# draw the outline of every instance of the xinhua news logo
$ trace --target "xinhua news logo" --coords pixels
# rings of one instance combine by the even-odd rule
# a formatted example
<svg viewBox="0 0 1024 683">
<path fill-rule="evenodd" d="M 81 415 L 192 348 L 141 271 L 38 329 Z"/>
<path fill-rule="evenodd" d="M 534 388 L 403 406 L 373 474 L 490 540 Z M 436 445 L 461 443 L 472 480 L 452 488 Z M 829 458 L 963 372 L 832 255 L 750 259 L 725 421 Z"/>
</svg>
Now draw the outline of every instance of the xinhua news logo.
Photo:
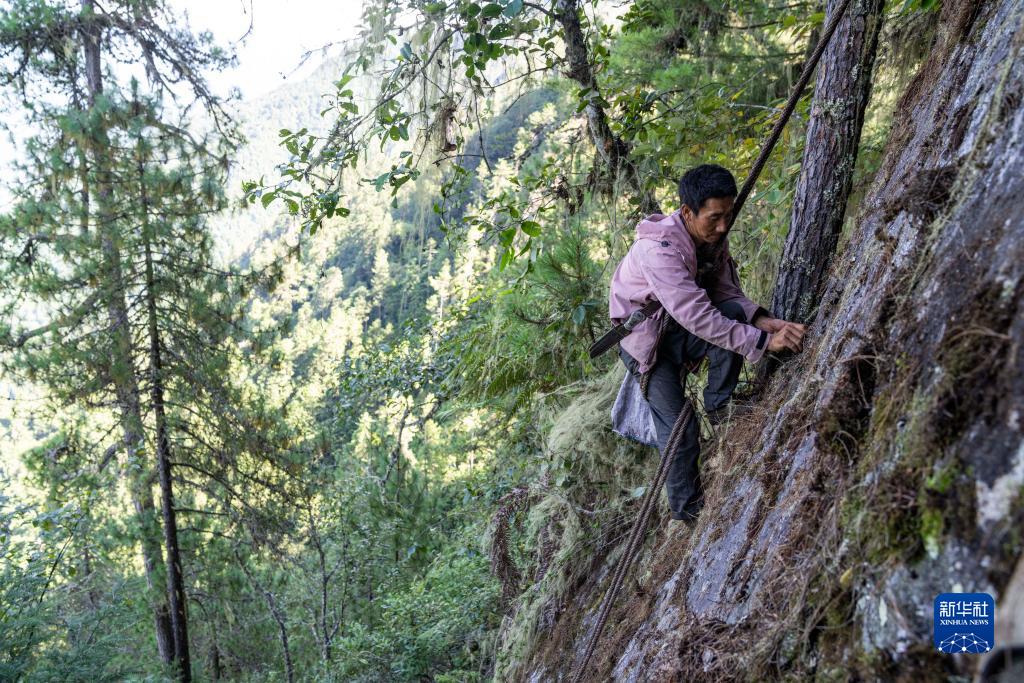
<svg viewBox="0 0 1024 683">
<path fill-rule="evenodd" d="M 978 654 L 990 651 L 994 646 L 994 634 L 995 606 L 993 597 L 986 593 L 945 593 L 937 596 L 934 602 L 934 623 L 933 640 L 936 648 L 943 653 Z"/>
</svg>

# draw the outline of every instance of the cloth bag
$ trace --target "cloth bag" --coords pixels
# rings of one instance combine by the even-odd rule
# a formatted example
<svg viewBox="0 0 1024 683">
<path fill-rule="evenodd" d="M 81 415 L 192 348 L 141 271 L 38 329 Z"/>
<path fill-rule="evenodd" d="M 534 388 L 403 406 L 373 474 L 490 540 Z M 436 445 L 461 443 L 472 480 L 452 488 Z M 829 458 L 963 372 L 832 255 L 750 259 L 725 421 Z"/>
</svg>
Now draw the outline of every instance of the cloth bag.
<svg viewBox="0 0 1024 683">
<path fill-rule="evenodd" d="M 643 397 L 639 383 L 630 372 L 626 372 L 611 409 L 612 428 L 614 432 L 626 438 L 642 444 L 657 448 L 657 437 L 653 414 L 647 400 Z"/>
</svg>

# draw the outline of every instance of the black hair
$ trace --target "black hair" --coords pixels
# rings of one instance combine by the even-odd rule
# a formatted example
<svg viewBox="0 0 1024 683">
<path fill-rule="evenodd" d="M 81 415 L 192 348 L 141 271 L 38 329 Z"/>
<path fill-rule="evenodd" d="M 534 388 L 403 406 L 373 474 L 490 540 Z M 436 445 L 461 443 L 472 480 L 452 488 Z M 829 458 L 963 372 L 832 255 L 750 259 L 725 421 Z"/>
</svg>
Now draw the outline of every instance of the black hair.
<svg viewBox="0 0 1024 683">
<path fill-rule="evenodd" d="M 687 171 L 679 181 L 678 189 L 680 201 L 697 214 L 707 199 L 721 197 L 735 197 L 737 193 L 737 187 L 735 179 L 730 171 L 721 166 L 713 164 L 703 164 Z"/>
</svg>

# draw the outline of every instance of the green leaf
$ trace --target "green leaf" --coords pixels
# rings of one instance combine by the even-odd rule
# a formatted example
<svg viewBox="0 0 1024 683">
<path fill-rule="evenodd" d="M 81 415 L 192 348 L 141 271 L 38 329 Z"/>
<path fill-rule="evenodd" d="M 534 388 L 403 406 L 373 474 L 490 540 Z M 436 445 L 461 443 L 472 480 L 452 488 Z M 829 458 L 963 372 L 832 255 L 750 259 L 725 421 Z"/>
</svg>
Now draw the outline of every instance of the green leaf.
<svg viewBox="0 0 1024 683">
<path fill-rule="evenodd" d="M 481 15 L 486 18 L 492 18 L 496 17 L 502 13 L 502 9 L 501 5 L 494 3 L 489 3 L 482 8 Z"/>
<path fill-rule="evenodd" d="M 512 252 L 511 248 L 507 248 L 502 254 L 501 258 L 499 262 L 499 271 L 503 271 L 508 264 L 512 258 Z"/>
<path fill-rule="evenodd" d="M 586 307 L 582 304 L 575 307 L 572 313 L 571 317 L 573 322 L 577 325 L 582 325 L 586 318 Z"/>
<path fill-rule="evenodd" d="M 477 51 L 483 51 L 487 45 L 487 40 L 480 32 L 473 32 L 466 40 L 464 47 L 465 51 L 470 54 Z"/>
<path fill-rule="evenodd" d="M 276 197 L 276 193 L 270 192 L 271 193 L 264 194 L 261 198 L 261 204 L 265 209 Z"/>
<path fill-rule="evenodd" d="M 512 36 L 515 32 L 511 25 L 503 22 L 496 25 L 492 28 L 488 34 L 488 38 L 491 40 L 498 40 Z"/>
<path fill-rule="evenodd" d="M 541 229 L 539 224 L 533 221 L 523 221 L 521 228 L 524 233 L 532 237 L 538 237 L 541 233 Z"/>
<path fill-rule="evenodd" d="M 514 17 L 521 13 L 523 6 L 523 0 L 513 0 L 507 5 L 506 5 L 502 12 L 507 17 Z"/>
</svg>

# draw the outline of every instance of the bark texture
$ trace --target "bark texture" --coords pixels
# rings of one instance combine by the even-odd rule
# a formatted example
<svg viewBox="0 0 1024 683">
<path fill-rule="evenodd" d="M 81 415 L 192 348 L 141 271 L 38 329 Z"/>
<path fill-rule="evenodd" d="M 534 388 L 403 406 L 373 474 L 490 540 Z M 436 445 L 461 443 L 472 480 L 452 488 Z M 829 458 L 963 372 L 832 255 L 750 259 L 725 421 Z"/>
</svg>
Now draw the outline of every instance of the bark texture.
<svg viewBox="0 0 1024 683">
<path fill-rule="evenodd" d="M 705 448 L 706 506 L 695 530 L 659 519 L 611 617 L 590 672 L 593 681 L 940 680 L 973 675 L 989 681 L 1002 660 L 936 657 L 931 641 L 932 601 L 958 583 L 965 592 L 990 592 L 997 598 L 997 615 L 1024 591 L 1020 529 L 1024 527 L 1024 101 L 1024 8 L 1018 0 L 990 0 L 974 3 L 943 3 L 938 35 L 929 57 L 897 105 L 896 125 L 849 242 L 834 262 L 803 352 L 777 371 L 758 406 Z M 512 680 L 545 681 L 564 679 L 579 661 L 619 548 L 615 528 L 578 582 L 549 597 L 553 611 L 538 610 L 530 648 L 516 658 Z M 619 382 L 609 381 L 607 395 L 581 398 L 599 409 L 587 431 L 604 425 Z M 576 549 L 573 562 L 586 562 Z"/>
<path fill-rule="evenodd" d="M 872 87 L 872 76 L 885 0 L 854 0 L 822 56 L 818 69 L 800 176 L 795 193 L 790 227 L 776 281 L 771 309 L 777 318 L 805 323 L 812 319 L 817 309 L 817 296 L 823 284 L 842 229 L 847 200 L 850 193 L 864 118 Z M 832 17 L 843 0 L 829 0 L 827 14 Z"/>
</svg>

